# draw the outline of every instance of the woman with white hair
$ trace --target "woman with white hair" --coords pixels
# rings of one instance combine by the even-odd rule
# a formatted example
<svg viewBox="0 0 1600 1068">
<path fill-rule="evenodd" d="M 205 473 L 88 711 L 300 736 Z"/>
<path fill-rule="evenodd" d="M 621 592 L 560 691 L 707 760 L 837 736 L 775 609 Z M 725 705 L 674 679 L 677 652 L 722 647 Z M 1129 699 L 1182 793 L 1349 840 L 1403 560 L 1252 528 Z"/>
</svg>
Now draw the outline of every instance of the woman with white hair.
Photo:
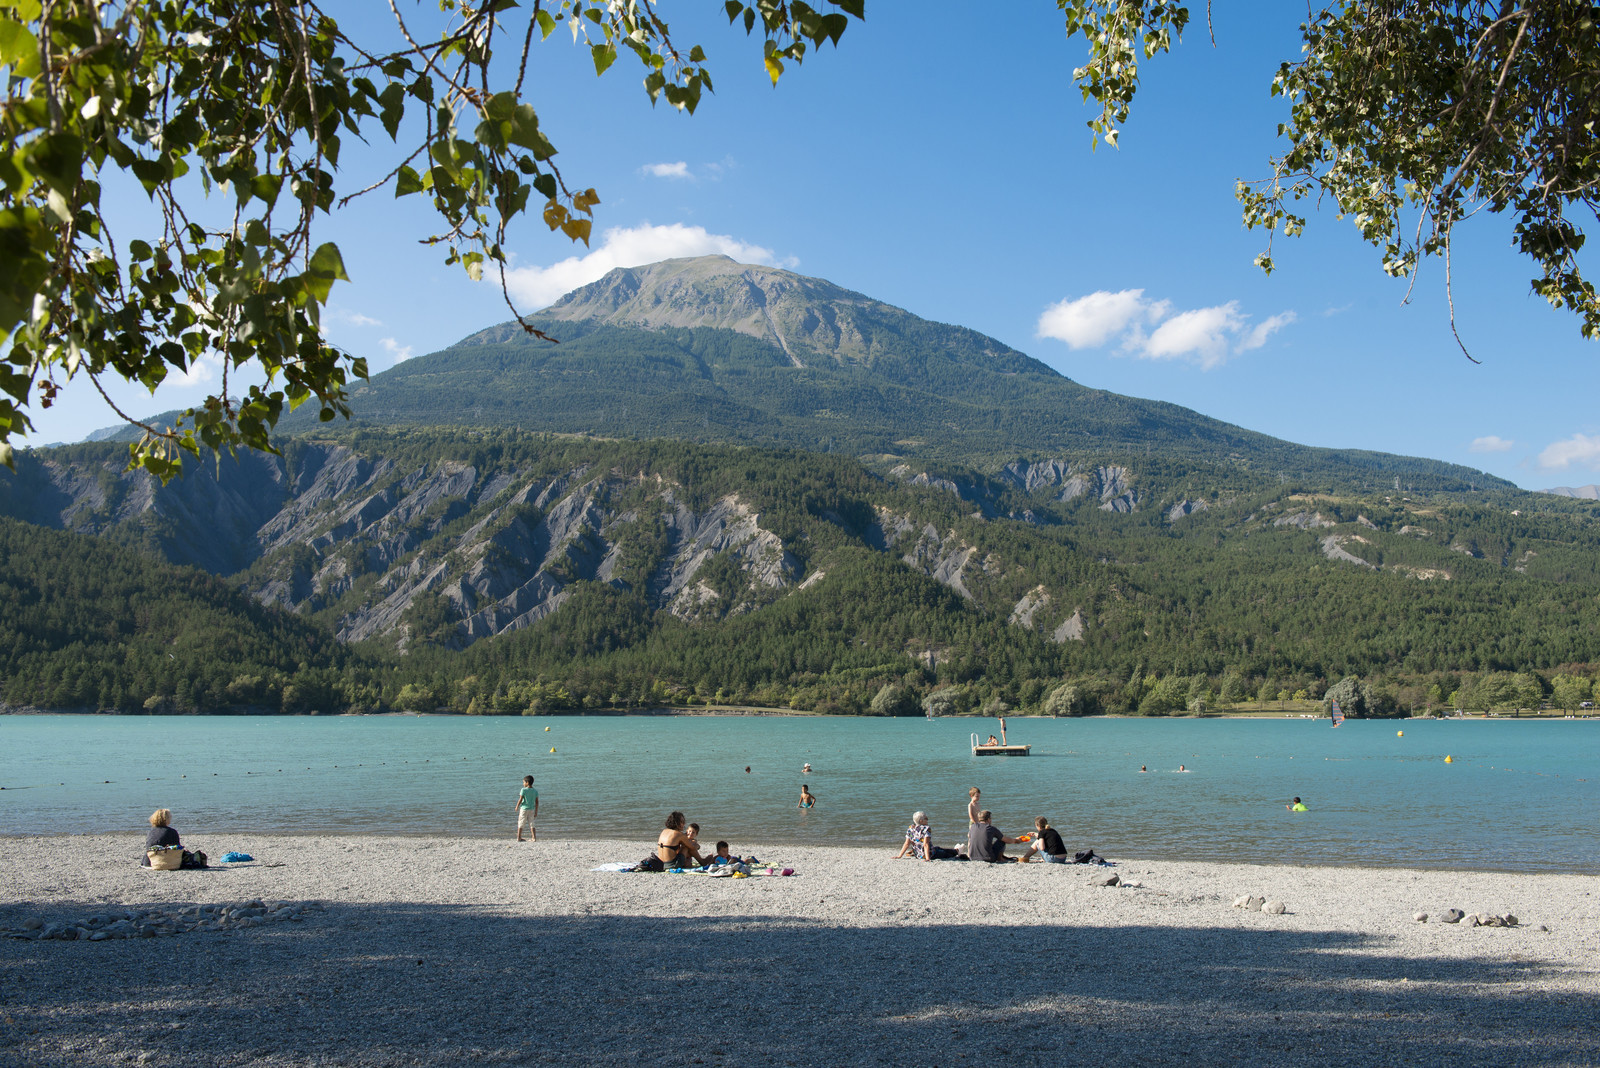
<svg viewBox="0 0 1600 1068">
<path fill-rule="evenodd" d="M 925 861 L 931 860 L 933 851 L 930 835 L 930 827 L 926 813 L 918 811 L 913 814 L 911 825 L 906 832 L 905 840 L 901 849 L 894 859 L 910 858 Z"/>
</svg>

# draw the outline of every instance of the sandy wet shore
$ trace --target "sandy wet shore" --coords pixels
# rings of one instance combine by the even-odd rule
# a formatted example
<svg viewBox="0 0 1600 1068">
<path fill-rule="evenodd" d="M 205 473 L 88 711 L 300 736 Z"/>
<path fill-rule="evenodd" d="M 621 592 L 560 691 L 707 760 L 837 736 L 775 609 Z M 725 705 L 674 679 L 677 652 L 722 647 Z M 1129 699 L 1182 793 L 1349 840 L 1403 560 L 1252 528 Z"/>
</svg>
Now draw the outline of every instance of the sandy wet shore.
<svg viewBox="0 0 1600 1068">
<path fill-rule="evenodd" d="M 18 933 L 30 919 L 61 924 L 130 911 L 190 924 L 183 911 L 209 902 L 307 905 L 292 922 L 261 914 L 244 926 L 96 942 L 0 938 L 0 1065 L 780 1064 L 1061 1064 L 1596 1065 L 1600 1056 L 1600 877 L 1128 861 L 1112 869 L 1143 887 L 1090 887 L 1095 869 L 893 861 L 885 850 L 750 847 L 799 871 L 795 878 L 710 879 L 698 876 L 590 873 L 592 864 L 642 857 L 648 843 L 351 837 L 193 836 L 215 858 L 228 848 L 254 853 L 260 865 L 155 874 L 132 865 L 140 842 L 127 836 L 5 839 L 0 928 Z M 1413 913 L 1451 908 L 1518 916 L 1515 929 L 1414 922 Z M 1285 915 L 1233 909 L 1234 897 L 1253 893 L 1284 901 Z"/>
</svg>

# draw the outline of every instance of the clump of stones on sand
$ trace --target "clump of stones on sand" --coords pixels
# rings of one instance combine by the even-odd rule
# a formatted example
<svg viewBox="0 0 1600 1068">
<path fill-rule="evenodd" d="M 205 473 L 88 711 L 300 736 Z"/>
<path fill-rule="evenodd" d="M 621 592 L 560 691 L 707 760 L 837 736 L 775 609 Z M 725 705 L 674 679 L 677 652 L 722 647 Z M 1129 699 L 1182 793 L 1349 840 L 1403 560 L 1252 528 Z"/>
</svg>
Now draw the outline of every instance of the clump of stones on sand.
<svg viewBox="0 0 1600 1068">
<path fill-rule="evenodd" d="M 1287 908 L 1284 902 L 1257 895 L 1241 895 L 1234 900 L 1232 907 L 1274 915 L 1281 915 L 1285 913 Z"/>
<path fill-rule="evenodd" d="M 314 904 L 254 899 L 235 903 L 194 905 L 144 909 L 112 908 L 75 921 L 46 922 L 34 917 L 25 921 L 20 930 L 7 932 L 10 937 L 35 940 L 92 941 L 159 937 L 195 932 L 232 930 L 282 922 L 297 922 L 322 907 Z"/>
<path fill-rule="evenodd" d="M 1499 915 L 1488 913 L 1466 913 L 1459 909 L 1451 908 L 1431 918 L 1434 923 L 1460 924 L 1466 927 L 1515 927 L 1519 925 L 1518 917 L 1510 913 Z M 1426 923 L 1431 919 L 1428 913 L 1419 911 L 1413 917 L 1417 923 Z"/>
</svg>

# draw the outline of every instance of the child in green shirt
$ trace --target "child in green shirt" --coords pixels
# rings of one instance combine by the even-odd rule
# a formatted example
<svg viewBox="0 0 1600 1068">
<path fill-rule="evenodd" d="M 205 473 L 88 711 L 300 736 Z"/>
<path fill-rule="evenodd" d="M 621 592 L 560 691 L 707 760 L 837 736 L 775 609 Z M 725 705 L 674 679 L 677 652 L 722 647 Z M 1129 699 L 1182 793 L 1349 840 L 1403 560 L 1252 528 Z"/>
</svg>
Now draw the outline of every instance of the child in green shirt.
<svg viewBox="0 0 1600 1068">
<path fill-rule="evenodd" d="M 529 841 L 536 841 L 535 819 L 538 807 L 538 792 L 533 786 L 534 778 L 531 774 L 523 778 L 523 786 L 518 795 L 517 804 L 518 821 L 517 826 L 517 841 L 523 841 L 522 833 L 525 825 L 529 833 Z"/>
</svg>

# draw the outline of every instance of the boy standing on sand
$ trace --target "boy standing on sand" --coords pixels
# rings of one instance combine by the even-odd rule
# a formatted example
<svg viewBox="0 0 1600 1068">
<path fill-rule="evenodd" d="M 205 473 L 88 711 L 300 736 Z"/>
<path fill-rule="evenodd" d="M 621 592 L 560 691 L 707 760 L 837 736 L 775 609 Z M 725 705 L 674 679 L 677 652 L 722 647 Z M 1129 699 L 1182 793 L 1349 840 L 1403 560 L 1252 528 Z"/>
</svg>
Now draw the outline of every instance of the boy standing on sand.
<svg viewBox="0 0 1600 1068">
<path fill-rule="evenodd" d="M 518 821 L 517 826 L 517 841 L 523 841 L 522 832 L 525 825 L 528 829 L 531 841 L 536 841 L 535 821 L 538 807 L 538 792 L 533 786 L 534 778 L 531 774 L 523 778 L 523 786 L 518 795 L 517 804 Z"/>
</svg>

